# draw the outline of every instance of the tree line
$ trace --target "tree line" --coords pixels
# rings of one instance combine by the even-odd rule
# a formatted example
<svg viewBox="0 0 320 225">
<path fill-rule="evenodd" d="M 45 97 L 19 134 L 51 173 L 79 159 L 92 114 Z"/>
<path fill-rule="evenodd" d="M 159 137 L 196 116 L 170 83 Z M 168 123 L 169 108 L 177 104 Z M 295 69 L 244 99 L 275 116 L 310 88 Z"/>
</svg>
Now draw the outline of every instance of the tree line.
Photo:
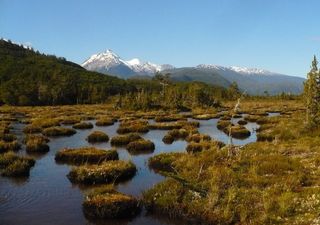
<svg viewBox="0 0 320 225">
<path fill-rule="evenodd" d="M 195 107 L 211 107 L 219 105 L 222 100 L 227 99 L 236 99 L 241 95 L 240 90 L 235 82 L 227 89 L 222 87 L 209 85 L 199 82 L 171 82 L 169 74 L 156 74 L 151 80 L 133 79 L 126 80 L 86 70 L 77 64 L 67 61 L 65 58 L 42 54 L 32 49 L 23 47 L 8 41 L 0 40 L 0 103 L 11 105 L 50 105 L 73 104 L 86 104 L 114 102 L 116 107 L 145 110 L 155 108 L 170 108 L 185 109 Z"/>
</svg>

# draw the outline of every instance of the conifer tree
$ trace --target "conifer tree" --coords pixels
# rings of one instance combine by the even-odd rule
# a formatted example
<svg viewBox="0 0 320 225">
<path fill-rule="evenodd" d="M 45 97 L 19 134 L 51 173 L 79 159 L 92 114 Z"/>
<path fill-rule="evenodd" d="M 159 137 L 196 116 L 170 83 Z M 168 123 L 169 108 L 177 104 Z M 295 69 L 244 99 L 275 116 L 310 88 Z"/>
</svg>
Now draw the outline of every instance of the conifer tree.
<svg viewBox="0 0 320 225">
<path fill-rule="evenodd" d="M 304 93 L 306 108 L 306 116 L 307 124 L 310 126 L 319 126 L 320 124 L 320 72 L 318 68 L 318 62 L 316 58 L 316 56 L 314 56 L 311 67 L 311 69 L 307 76 L 307 80 L 304 85 Z"/>
</svg>

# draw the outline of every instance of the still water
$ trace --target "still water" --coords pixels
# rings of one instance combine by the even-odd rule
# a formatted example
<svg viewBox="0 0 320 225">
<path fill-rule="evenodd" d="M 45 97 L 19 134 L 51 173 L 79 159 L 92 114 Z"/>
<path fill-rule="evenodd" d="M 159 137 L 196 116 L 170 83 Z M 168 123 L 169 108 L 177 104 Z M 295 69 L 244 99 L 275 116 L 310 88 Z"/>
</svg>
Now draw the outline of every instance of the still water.
<svg viewBox="0 0 320 225">
<path fill-rule="evenodd" d="M 56 152 L 64 148 L 74 148 L 92 145 L 85 140 L 89 133 L 95 130 L 99 130 L 107 133 L 110 138 L 115 136 L 119 123 L 115 123 L 114 125 L 105 127 L 96 127 L 86 130 L 78 130 L 75 135 L 68 137 L 51 138 L 49 143 L 50 151 L 43 155 L 37 155 L 33 156 L 37 161 L 34 167 L 31 169 L 29 178 L 23 179 L 16 179 L 0 177 L 0 225 L 65 225 L 97 224 L 100 225 L 182 225 L 187 223 L 183 221 L 169 219 L 162 216 L 148 215 L 144 210 L 138 217 L 128 220 L 119 220 L 89 221 L 85 218 L 82 212 L 82 208 L 83 194 L 93 187 L 72 185 L 66 176 L 70 170 L 70 166 L 62 164 L 56 164 L 54 158 Z M 152 130 L 142 136 L 153 141 L 155 145 L 155 151 L 149 154 L 131 155 L 123 148 L 117 148 L 120 159 L 131 159 L 136 166 L 138 170 L 135 176 L 130 180 L 117 185 L 117 191 L 139 197 L 143 191 L 162 181 L 163 177 L 149 169 L 147 163 L 149 158 L 155 155 L 165 152 L 184 152 L 187 144 L 186 142 L 181 140 L 176 141 L 169 145 L 163 143 L 162 139 L 167 131 L 157 130 Z M 218 119 L 213 119 L 209 120 L 201 120 L 199 131 L 201 133 L 209 134 L 212 138 L 228 143 L 228 136 L 216 128 Z M 242 140 L 233 139 L 233 144 L 242 145 L 256 141 L 256 135 L 255 130 L 259 126 L 255 123 L 249 123 L 245 126 L 251 131 L 251 136 Z M 23 124 L 16 123 L 13 127 L 13 131 L 18 137 L 20 141 L 23 139 Z M 111 149 L 110 142 L 101 144 L 93 144 L 96 148 Z M 26 154 L 23 146 L 18 154 Z M 96 121 L 88 121 L 94 124 Z M 234 119 L 235 122 L 240 119 Z"/>
</svg>

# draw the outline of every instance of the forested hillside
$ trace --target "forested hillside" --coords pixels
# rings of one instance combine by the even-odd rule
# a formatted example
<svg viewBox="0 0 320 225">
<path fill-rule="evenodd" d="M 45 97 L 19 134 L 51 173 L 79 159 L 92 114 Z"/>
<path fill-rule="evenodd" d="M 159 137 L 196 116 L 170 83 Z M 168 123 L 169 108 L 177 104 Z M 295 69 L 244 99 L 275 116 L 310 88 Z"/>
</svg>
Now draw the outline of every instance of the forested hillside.
<svg viewBox="0 0 320 225">
<path fill-rule="evenodd" d="M 97 103 L 104 102 L 110 96 L 132 89 L 126 81 L 115 77 L 87 71 L 77 64 L 67 61 L 63 58 L 58 58 L 54 56 L 41 54 L 30 49 L 0 39 L 0 98 L 1 102 L 12 105 L 47 105 L 64 104 L 87 103 Z"/>
<path fill-rule="evenodd" d="M 117 106 L 123 108 L 139 109 L 162 108 L 188 108 L 198 106 L 211 106 L 223 99 L 237 97 L 237 92 L 231 86 L 228 90 L 222 87 L 210 85 L 199 82 L 174 82 L 164 75 L 160 74 L 149 80 L 132 79 L 127 80 L 86 70 L 77 64 L 68 61 L 64 58 L 42 54 L 33 50 L 4 40 L 0 40 L 0 103 L 11 105 L 48 105 L 71 104 L 86 104 L 110 102 L 110 96 L 117 96 L 112 99 Z"/>
</svg>

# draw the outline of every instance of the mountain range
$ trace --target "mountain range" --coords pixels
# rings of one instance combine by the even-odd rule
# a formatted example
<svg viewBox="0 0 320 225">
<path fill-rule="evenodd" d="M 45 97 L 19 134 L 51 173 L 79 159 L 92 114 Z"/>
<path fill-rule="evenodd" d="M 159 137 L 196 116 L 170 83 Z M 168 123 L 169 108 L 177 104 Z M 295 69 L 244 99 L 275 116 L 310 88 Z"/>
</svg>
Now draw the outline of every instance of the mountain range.
<svg viewBox="0 0 320 225">
<path fill-rule="evenodd" d="M 169 64 L 159 65 L 154 63 L 142 61 L 136 58 L 127 61 L 122 58 L 111 50 L 106 50 L 104 52 L 92 55 L 89 59 L 84 62 L 81 66 L 88 70 L 117 76 L 123 78 L 134 78 L 149 79 L 157 72 L 167 73 L 170 74 L 170 78 L 175 81 L 200 81 L 208 84 L 217 85 L 224 87 L 228 87 L 232 82 L 236 82 L 241 90 L 249 94 L 257 95 L 262 95 L 267 93 L 273 95 L 285 92 L 285 93 L 298 94 L 302 92 L 303 88 L 303 83 L 305 79 L 297 76 L 291 76 L 260 69 L 233 66 L 229 67 L 214 65 L 201 64 L 194 67 L 188 67 L 176 68 Z"/>
<path fill-rule="evenodd" d="M 107 49 L 109 50 L 104 51 L 104 52 L 93 55 L 81 65 L 88 70 L 94 71 L 102 73 L 107 74 L 118 76 L 122 78 L 128 78 L 132 76 L 141 75 L 152 75 L 159 71 L 175 68 L 170 65 L 159 65 L 149 62 L 143 62 L 136 58 L 127 61 L 122 59 L 115 53 L 111 50 Z"/>
</svg>

